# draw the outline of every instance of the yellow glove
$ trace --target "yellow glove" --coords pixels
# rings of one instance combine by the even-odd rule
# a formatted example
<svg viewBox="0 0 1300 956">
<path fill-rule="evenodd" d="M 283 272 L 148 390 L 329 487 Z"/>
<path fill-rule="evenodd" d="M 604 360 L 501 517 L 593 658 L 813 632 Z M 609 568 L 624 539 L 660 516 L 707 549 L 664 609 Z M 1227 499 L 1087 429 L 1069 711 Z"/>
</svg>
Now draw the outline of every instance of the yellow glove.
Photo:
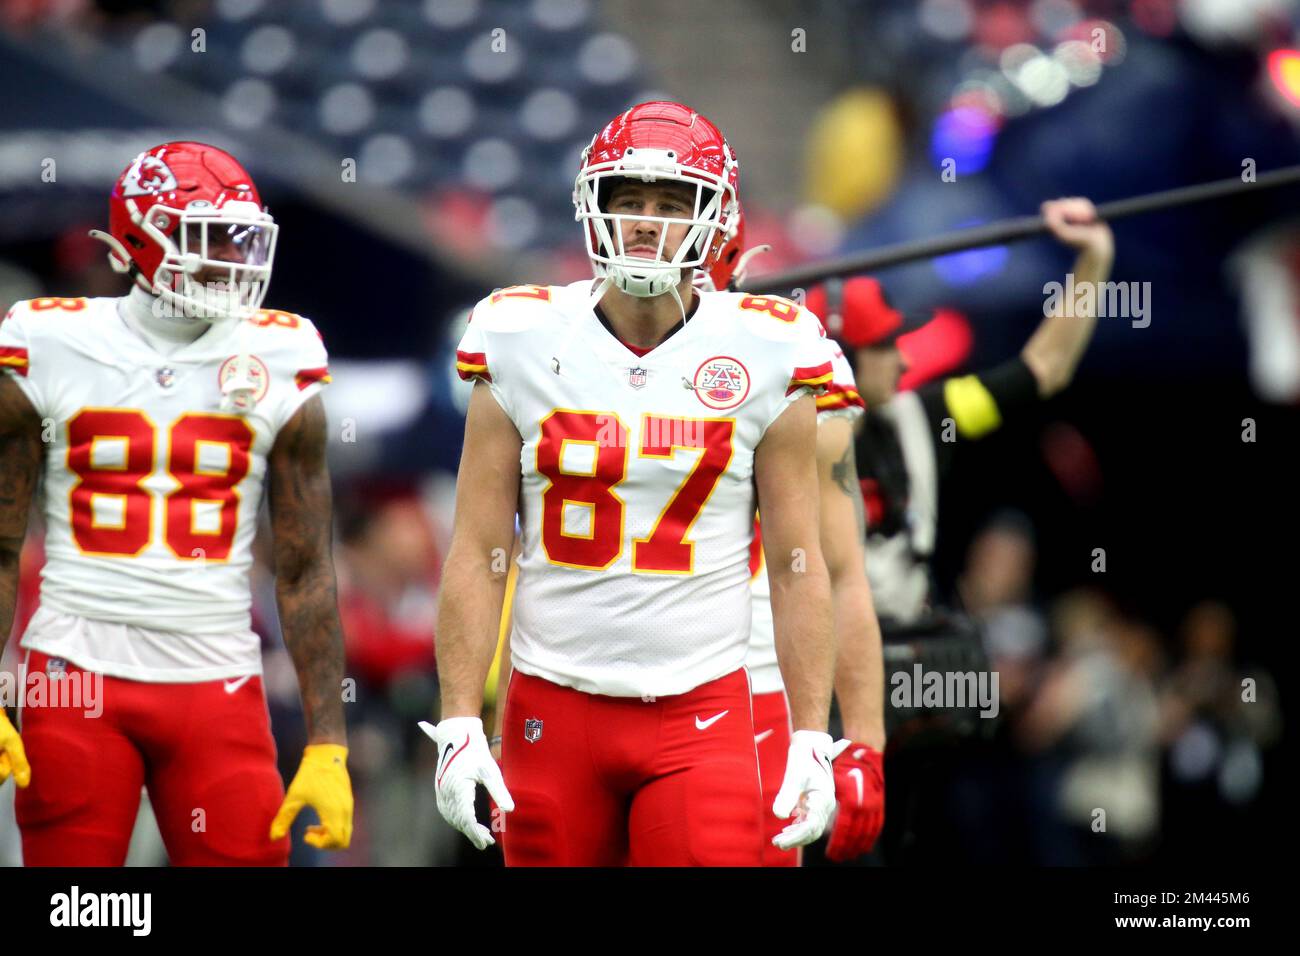
<svg viewBox="0 0 1300 956">
<path fill-rule="evenodd" d="M 30 781 L 31 773 L 19 733 L 9 721 L 3 709 L 0 709 L 0 784 L 4 783 L 12 773 L 17 787 L 26 788 Z"/>
<path fill-rule="evenodd" d="M 321 822 L 308 828 L 303 842 L 322 849 L 346 849 L 350 844 L 354 803 L 350 780 L 346 769 L 347 747 L 333 744 L 317 744 L 306 747 L 298 770 L 289 787 L 285 798 L 271 826 L 270 839 L 279 840 L 287 834 L 293 821 L 304 806 L 310 806 L 316 810 Z"/>
</svg>

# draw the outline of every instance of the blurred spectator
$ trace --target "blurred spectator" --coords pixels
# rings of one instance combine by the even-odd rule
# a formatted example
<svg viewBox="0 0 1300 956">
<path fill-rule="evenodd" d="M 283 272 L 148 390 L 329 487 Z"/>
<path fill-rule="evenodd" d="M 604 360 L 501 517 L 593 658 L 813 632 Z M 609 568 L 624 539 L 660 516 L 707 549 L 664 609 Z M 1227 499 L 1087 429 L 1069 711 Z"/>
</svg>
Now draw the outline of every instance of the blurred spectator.
<svg viewBox="0 0 1300 956">
<path fill-rule="evenodd" d="M 1165 835 L 1171 855 L 1181 859 L 1217 858 L 1239 846 L 1249 813 L 1264 784 L 1264 754 L 1278 739 L 1282 728 L 1275 684 L 1269 673 L 1258 668 L 1240 669 L 1234 661 L 1237 623 L 1232 610 L 1218 601 L 1203 601 L 1188 611 L 1181 628 L 1182 658 L 1164 685 L 1161 700 L 1162 736 L 1169 746 L 1166 770 L 1168 793 L 1165 801 L 1171 812 Z"/>
<path fill-rule="evenodd" d="M 1055 760 L 1060 772 L 1053 796 L 1058 825 L 1049 831 L 1050 837 L 1039 849 L 1048 865 L 1100 865 L 1139 862 L 1151 849 L 1159 824 L 1159 713 L 1154 685 L 1158 640 L 1148 627 L 1122 618 L 1106 599 L 1090 591 L 1075 591 L 1059 600 L 1052 618 L 1061 656 L 1049 666 L 1040 690 L 1021 723 L 1021 740 L 1031 753 L 1041 753 Z"/>
<path fill-rule="evenodd" d="M 395 682 L 411 677 L 431 676 L 435 667 L 433 636 L 436 613 L 436 594 L 441 562 L 430 517 L 413 489 L 402 485 L 372 486 L 348 497 L 341 509 L 338 561 L 340 606 L 347 643 L 349 667 L 364 685 L 387 694 Z"/>
</svg>

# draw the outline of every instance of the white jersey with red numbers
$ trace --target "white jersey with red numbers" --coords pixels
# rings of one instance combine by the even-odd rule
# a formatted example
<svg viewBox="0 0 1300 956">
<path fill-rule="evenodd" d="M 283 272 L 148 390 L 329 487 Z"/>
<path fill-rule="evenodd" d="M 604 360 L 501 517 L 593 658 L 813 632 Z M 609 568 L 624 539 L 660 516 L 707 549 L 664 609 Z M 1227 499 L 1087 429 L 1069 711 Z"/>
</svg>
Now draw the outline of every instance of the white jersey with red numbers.
<svg viewBox="0 0 1300 956">
<path fill-rule="evenodd" d="M 22 645 L 112 676 L 149 681 L 192 682 L 261 673 L 260 646 L 250 627 L 249 569 L 268 456 L 279 429 L 328 381 L 326 350 L 311 321 L 288 313 L 264 309 L 250 322 L 221 324 L 165 357 L 127 323 L 116 298 L 45 298 L 16 303 L 0 326 L 0 367 L 12 374 L 43 420 L 45 445 L 44 500 L 46 561 L 42 574 L 40 608 L 23 636 Z M 242 336 L 249 353 L 256 405 L 246 416 L 221 412 L 221 382 L 233 372 Z"/>
<path fill-rule="evenodd" d="M 753 570 L 752 591 L 753 603 L 750 642 L 746 665 L 750 675 L 753 694 L 773 693 L 784 689 L 776 652 L 770 587 L 766 560 L 757 540 L 751 566 Z M 841 349 L 829 337 L 823 340 L 832 362 L 833 379 L 826 393 L 817 398 L 819 422 L 831 417 L 856 418 L 865 412 L 864 403 L 858 393 L 851 368 Z"/>
<path fill-rule="evenodd" d="M 593 694 L 648 697 L 681 694 L 743 667 L 750 629 L 749 554 L 755 510 L 754 453 L 767 428 L 803 393 L 823 390 L 832 373 L 823 343 L 798 317 L 800 308 L 780 298 L 706 292 L 689 320 L 644 357 L 633 353 L 604 326 L 590 306 L 591 280 L 564 286 L 522 286 L 499 291 L 478 303 L 457 354 L 461 377 L 483 379 L 522 437 L 521 468 L 522 553 L 513 603 L 512 665 L 524 673 Z"/>
</svg>

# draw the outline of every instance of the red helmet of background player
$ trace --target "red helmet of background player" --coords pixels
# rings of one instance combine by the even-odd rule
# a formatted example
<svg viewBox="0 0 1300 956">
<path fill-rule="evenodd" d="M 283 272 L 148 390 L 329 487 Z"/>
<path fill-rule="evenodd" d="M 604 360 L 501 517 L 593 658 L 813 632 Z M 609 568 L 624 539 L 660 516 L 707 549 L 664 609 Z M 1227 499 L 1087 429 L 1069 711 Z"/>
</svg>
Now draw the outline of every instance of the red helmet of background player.
<svg viewBox="0 0 1300 956">
<path fill-rule="evenodd" d="M 177 142 L 160 145 L 138 155 L 117 180 L 110 197 L 109 235 L 95 229 L 91 234 L 110 245 L 109 263 L 119 273 L 130 273 L 140 287 L 158 296 L 175 314 L 209 320 L 246 318 L 259 308 L 269 285 L 278 227 L 263 206 L 250 174 L 231 156 L 219 148 L 196 142 Z"/>
<path fill-rule="evenodd" d="M 640 104 L 619 115 L 598 133 L 584 151 L 573 194 L 577 220 L 584 223 L 585 242 L 596 273 L 628 294 L 643 297 L 660 295 L 677 285 L 682 268 L 709 270 L 726 240 L 738 208 L 738 167 L 735 154 L 717 127 L 696 111 L 678 103 L 658 101 Z M 695 188 L 694 207 L 690 219 L 636 215 L 637 220 L 661 223 L 657 261 L 625 254 L 620 223 L 629 216 L 606 212 L 605 205 L 614 182 L 631 177 L 645 182 L 678 181 Z M 688 225 L 686 236 L 670 262 L 662 258 L 669 225 Z"/>
<path fill-rule="evenodd" d="M 694 284 L 698 291 L 725 291 L 744 281 L 748 264 L 755 255 L 771 249 L 771 245 L 763 244 L 745 251 L 745 218 L 743 206 L 738 204 L 730 234 L 722 246 L 711 268 L 707 271 L 700 270 L 695 273 Z"/>
</svg>

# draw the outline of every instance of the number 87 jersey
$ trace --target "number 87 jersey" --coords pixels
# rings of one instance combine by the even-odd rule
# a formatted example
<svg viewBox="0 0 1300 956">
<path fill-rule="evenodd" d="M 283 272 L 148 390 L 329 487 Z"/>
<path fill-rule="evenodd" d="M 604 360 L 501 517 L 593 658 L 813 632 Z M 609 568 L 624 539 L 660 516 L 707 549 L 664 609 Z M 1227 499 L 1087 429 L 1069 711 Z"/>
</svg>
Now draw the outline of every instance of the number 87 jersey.
<svg viewBox="0 0 1300 956">
<path fill-rule="evenodd" d="M 612 696 L 664 696 L 683 693 L 744 666 L 750 628 L 749 554 L 756 504 L 753 455 L 767 429 L 793 401 L 831 380 L 830 354 L 814 318 L 784 299 L 728 293 L 704 293 L 693 316 L 650 352 L 638 355 L 615 336 L 589 306 L 590 280 L 566 286 L 520 286 L 499 291 L 478 303 L 457 354 L 459 375 L 485 382 L 521 435 L 521 500 L 522 549 L 513 607 L 512 660 L 522 672 L 586 692 Z"/>
<path fill-rule="evenodd" d="M 172 633 L 167 644 L 128 647 L 102 637 L 81 639 L 86 646 L 72 647 L 35 619 L 22 644 L 130 679 L 194 681 L 260 672 L 260 647 L 250 628 L 249 568 L 268 455 L 279 430 L 328 381 L 325 346 L 307 318 L 265 309 L 247 322 L 218 324 L 196 340 L 164 357 L 126 323 L 115 298 L 50 299 L 19 302 L 0 325 L 0 367 L 11 373 L 43 421 L 46 540 L 39 615 L 51 613 Z M 221 412 L 221 385 L 234 369 L 242 340 L 249 350 L 255 405 L 243 416 Z"/>
</svg>

